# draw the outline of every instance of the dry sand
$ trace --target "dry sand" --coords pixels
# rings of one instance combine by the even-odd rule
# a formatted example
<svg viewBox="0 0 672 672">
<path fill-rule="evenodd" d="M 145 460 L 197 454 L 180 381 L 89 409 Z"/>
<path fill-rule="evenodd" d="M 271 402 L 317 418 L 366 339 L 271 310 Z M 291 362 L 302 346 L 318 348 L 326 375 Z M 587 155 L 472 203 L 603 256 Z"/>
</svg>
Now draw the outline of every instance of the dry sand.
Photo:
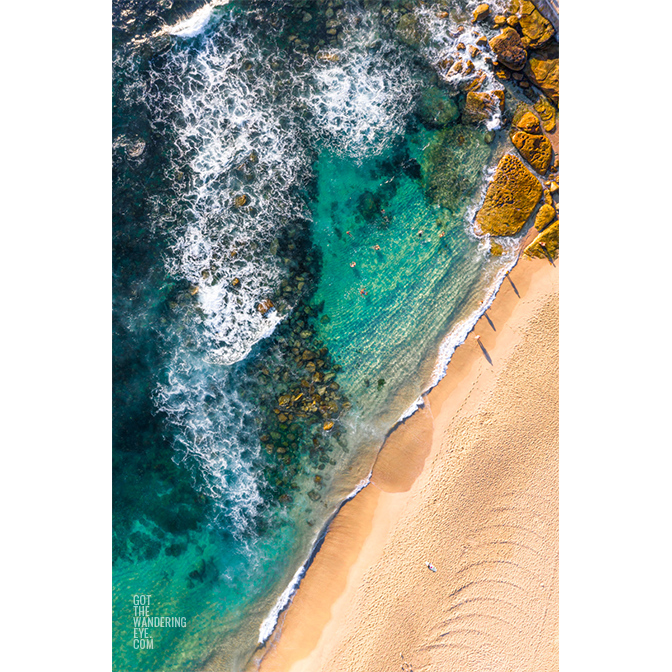
<svg viewBox="0 0 672 672">
<path fill-rule="evenodd" d="M 487 314 L 453 356 L 446 377 L 427 396 L 425 406 L 391 434 L 376 461 L 371 484 L 341 509 L 266 650 L 259 653 L 262 672 L 351 672 L 509 670 L 539 672 L 558 669 L 558 263 L 522 259 L 512 271 Z M 424 561 L 432 562 L 439 571 L 429 572 Z"/>
</svg>

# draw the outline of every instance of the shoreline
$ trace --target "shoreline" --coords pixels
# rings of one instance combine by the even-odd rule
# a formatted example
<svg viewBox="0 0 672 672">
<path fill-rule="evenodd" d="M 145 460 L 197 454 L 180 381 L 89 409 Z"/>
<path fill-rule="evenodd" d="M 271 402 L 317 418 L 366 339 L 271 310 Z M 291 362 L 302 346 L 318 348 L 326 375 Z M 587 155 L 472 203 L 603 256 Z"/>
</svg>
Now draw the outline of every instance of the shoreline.
<svg viewBox="0 0 672 672">
<path fill-rule="evenodd" d="M 270 638 L 257 651 L 246 669 L 268 671 L 335 669 L 333 665 L 323 668 L 326 654 L 340 641 L 349 621 L 348 613 L 357 595 L 363 590 L 365 575 L 383 558 L 386 545 L 400 520 L 432 470 L 442 447 L 441 435 L 437 438 L 437 430 L 450 422 L 467 403 L 480 377 L 486 372 L 495 373 L 493 365 L 515 348 L 517 326 L 511 316 L 543 295 L 548 298 L 551 285 L 557 298 L 558 261 L 552 266 L 547 260 L 528 260 L 520 257 L 499 288 L 494 299 L 471 331 L 481 335 L 480 343 L 469 337 L 454 350 L 444 378 L 422 395 L 423 405 L 412 415 L 396 425 L 390 432 L 376 458 L 369 483 L 350 499 L 345 500 L 332 518 L 317 550 L 310 556 L 301 581 L 286 608 L 282 610 Z M 533 316 L 528 305 L 523 318 L 530 320 Z M 524 238 L 531 238 L 534 234 L 532 228 Z"/>
</svg>

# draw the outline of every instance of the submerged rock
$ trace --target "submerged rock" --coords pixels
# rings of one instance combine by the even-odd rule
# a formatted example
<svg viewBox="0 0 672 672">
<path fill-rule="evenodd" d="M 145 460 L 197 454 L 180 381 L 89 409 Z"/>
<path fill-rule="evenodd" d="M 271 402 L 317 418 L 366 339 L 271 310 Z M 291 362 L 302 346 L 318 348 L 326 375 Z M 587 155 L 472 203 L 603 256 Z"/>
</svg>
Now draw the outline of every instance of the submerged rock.
<svg viewBox="0 0 672 672">
<path fill-rule="evenodd" d="M 420 24 L 418 17 L 414 13 L 410 12 L 401 16 L 396 27 L 396 33 L 400 40 L 409 46 L 417 48 L 426 40 L 426 33 Z"/>
<path fill-rule="evenodd" d="M 454 211 L 461 207 L 465 200 L 471 197 L 482 181 L 482 170 L 491 153 L 490 146 L 484 141 L 483 132 L 471 126 L 457 124 L 437 133 L 430 146 L 425 152 L 422 158 L 423 187 L 427 196 L 430 200 Z"/>
<path fill-rule="evenodd" d="M 489 43 L 492 50 L 498 58 L 499 62 L 514 71 L 519 71 L 524 68 L 527 60 L 527 53 L 516 30 L 510 27 L 506 27 L 500 34 L 491 39 Z"/>
<path fill-rule="evenodd" d="M 489 120 L 498 110 L 503 113 L 504 109 L 505 95 L 503 90 L 496 90 L 488 92 L 481 92 L 471 91 L 467 94 L 464 108 L 462 114 L 462 120 L 466 123 L 478 123 Z"/>
<path fill-rule="evenodd" d="M 457 105 L 451 97 L 437 87 L 432 86 L 423 91 L 418 108 L 419 115 L 424 123 L 428 125 L 444 126 L 456 120 L 459 116 L 459 109 Z"/>
<path fill-rule="evenodd" d="M 476 225 L 480 232 L 495 235 L 514 235 L 520 231 L 536 206 L 542 195 L 542 187 L 537 179 L 515 155 L 507 154 L 500 160 L 494 177 L 488 188 L 484 202 L 476 216 Z"/>
<path fill-rule="evenodd" d="M 523 131 L 516 131 L 511 134 L 511 141 L 521 154 L 539 174 L 545 174 L 550 166 L 552 155 L 552 147 L 550 142 L 546 137 L 541 134 L 534 134 Z"/>
</svg>

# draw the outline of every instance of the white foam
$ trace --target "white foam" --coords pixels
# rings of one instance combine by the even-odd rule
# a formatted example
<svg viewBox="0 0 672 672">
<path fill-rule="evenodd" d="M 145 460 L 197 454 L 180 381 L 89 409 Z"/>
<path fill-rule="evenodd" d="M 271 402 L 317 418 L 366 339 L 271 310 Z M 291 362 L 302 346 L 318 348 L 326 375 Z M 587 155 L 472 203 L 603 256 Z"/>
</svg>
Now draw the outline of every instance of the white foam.
<svg viewBox="0 0 672 672">
<path fill-rule="evenodd" d="M 359 14 L 359 23 L 351 22 L 344 27 L 344 45 L 338 49 L 329 48 L 329 53 L 339 60 L 318 60 L 314 68 L 314 86 L 308 104 L 314 112 L 314 124 L 318 133 L 338 151 L 356 158 L 381 152 L 395 136 L 403 132 L 407 116 L 413 106 L 418 84 L 413 78 L 409 67 L 401 58 L 394 44 L 380 41 L 366 14 Z M 375 51 L 368 48 L 374 43 L 378 44 Z"/>
<path fill-rule="evenodd" d="M 257 306 L 276 292 L 285 273 L 271 252 L 273 240 L 285 221 L 305 215 L 305 204 L 291 191 L 309 164 L 292 115 L 273 92 L 280 84 L 280 76 L 269 63 L 251 31 L 230 29 L 235 18 L 223 16 L 217 31 L 208 36 L 197 54 L 183 49 L 172 53 L 166 70 L 155 74 L 156 84 L 150 89 L 149 99 L 155 110 L 172 109 L 180 114 L 172 126 L 178 135 L 173 170 L 182 170 L 186 159 L 193 179 L 182 196 L 187 221 L 173 228 L 172 256 L 167 261 L 168 271 L 198 287 L 197 299 L 205 315 L 204 325 L 212 341 L 209 358 L 222 364 L 231 364 L 245 358 L 259 340 L 269 335 L 281 319 L 277 312 L 260 313 Z M 234 199 L 243 193 L 248 197 L 244 207 L 234 207 Z M 241 178 L 242 172 L 252 176 L 251 182 Z"/>
<path fill-rule="evenodd" d="M 472 26 L 466 25 L 462 22 L 456 23 L 451 19 L 441 18 L 446 9 L 438 5 L 417 7 L 413 10 L 428 33 L 430 39 L 421 47 L 421 51 L 429 63 L 433 65 L 439 76 L 457 92 L 461 84 L 470 82 L 480 70 L 486 77 L 478 90 L 484 92 L 501 89 L 501 85 L 494 76 L 493 69 L 485 60 L 485 52 L 479 48 L 480 53 L 469 59 L 475 64 L 475 71 L 468 75 L 464 72 L 446 71 L 440 64 L 448 57 L 465 59 L 470 47 L 478 47 L 476 41 L 482 34 L 482 25 Z M 501 126 L 502 118 L 500 110 L 497 106 L 493 111 L 491 117 L 485 124 L 487 130 L 496 130 Z M 457 51 L 458 42 L 465 46 L 464 51 Z M 478 3 L 470 2 L 469 6 L 474 9 Z M 491 5 L 491 13 L 495 6 Z M 457 28 L 464 29 L 461 33 Z"/>
<path fill-rule="evenodd" d="M 316 537 L 311 545 L 311 551 L 309 555 L 297 570 L 288 585 L 280 596 L 271 610 L 260 626 L 258 642 L 263 645 L 271 635 L 276 626 L 280 615 L 298 589 L 307 567 L 307 565 L 313 555 L 313 549 L 318 540 L 321 538 L 321 534 Z M 372 472 L 370 472 L 367 478 L 361 480 L 358 484 L 342 501 L 340 505 L 341 506 L 352 499 L 363 489 L 370 483 Z"/>
<path fill-rule="evenodd" d="M 305 572 L 307 559 L 299 568 L 286 588 L 280 596 L 266 618 L 265 618 L 260 627 L 258 640 L 260 644 L 265 643 L 272 633 L 276 625 L 280 614 L 289 602 L 291 598 L 296 591 Z"/>
<path fill-rule="evenodd" d="M 397 421 L 397 423 L 401 423 L 406 419 L 410 417 L 420 408 L 424 406 L 424 399 L 421 394 L 401 415 Z"/>
<path fill-rule="evenodd" d="M 171 26 L 166 26 L 162 31 L 166 33 L 175 36 L 184 38 L 193 37 L 201 33 L 208 24 L 212 16 L 213 10 L 216 7 L 228 4 L 231 0 L 214 0 L 210 3 L 205 5 L 197 10 L 191 15 Z"/>
</svg>

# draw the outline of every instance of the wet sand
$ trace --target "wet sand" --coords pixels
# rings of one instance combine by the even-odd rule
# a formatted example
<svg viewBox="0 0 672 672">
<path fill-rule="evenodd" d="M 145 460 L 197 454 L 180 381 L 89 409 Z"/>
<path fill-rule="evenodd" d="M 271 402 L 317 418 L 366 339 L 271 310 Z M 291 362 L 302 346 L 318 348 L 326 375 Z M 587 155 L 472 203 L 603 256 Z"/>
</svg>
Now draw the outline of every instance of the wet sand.
<svg viewBox="0 0 672 672">
<path fill-rule="evenodd" d="M 367 672 L 375 670 L 526 670 L 538 672 L 558 669 L 558 263 L 521 259 L 466 342 L 455 351 L 443 380 L 426 397 L 425 406 L 390 434 L 377 459 L 370 484 L 339 511 L 289 608 L 282 614 L 274 635 L 252 664 L 263 672 Z M 426 560 L 437 567 L 436 573 L 427 569 Z"/>
</svg>

